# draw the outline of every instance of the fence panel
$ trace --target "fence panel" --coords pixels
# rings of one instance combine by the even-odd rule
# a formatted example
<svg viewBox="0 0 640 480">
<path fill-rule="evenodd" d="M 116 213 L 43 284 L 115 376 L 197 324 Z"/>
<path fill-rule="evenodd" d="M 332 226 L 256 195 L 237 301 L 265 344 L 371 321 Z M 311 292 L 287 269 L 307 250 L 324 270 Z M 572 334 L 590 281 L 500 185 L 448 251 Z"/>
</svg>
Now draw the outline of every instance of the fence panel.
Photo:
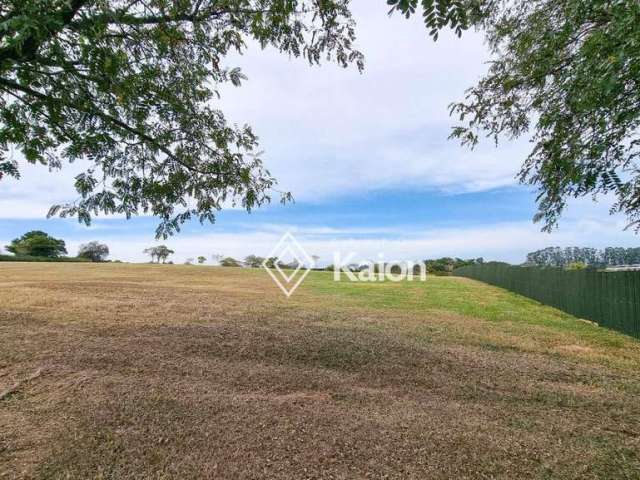
<svg viewBox="0 0 640 480">
<path fill-rule="evenodd" d="M 603 326 L 640 338 L 640 271 L 625 271 L 609 272 L 585 270 L 569 271 L 553 268 L 521 267 L 495 263 L 465 266 L 455 270 L 454 275 L 475 279 L 513 291 L 581 318 L 594 321 Z"/>
</svg>

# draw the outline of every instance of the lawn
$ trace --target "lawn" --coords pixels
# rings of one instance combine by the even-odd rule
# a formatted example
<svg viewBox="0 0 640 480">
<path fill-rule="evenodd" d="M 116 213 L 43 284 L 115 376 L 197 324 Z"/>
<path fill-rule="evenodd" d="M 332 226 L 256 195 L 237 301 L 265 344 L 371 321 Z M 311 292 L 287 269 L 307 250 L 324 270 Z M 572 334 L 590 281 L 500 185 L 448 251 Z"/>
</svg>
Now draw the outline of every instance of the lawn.
<svg viewBox="0 0 640 480">
<path fill-rule="evenodd" d="M 313 272 L 291 299 L 286 299 L 263 270 L 161 265 L 0 263 L 0 396 L 0 462 L 0 478 L 80 479 L 95 478 L 278 478 L 341 479 L 364 478 L 545 478 L 640 479 L 640 342 L 491 286 L 463 278 L 430 277 L 426 282 L 336 283 L 328 272 Z"/>
</svg>

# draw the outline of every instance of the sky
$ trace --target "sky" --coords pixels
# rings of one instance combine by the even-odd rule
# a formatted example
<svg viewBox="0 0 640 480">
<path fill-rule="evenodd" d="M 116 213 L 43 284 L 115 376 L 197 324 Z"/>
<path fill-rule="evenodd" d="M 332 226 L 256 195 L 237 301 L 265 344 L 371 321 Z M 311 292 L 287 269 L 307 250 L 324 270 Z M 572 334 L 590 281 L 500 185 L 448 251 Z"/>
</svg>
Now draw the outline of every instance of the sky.
<svg viewBox="0 0 640 480">
<path fill-rule="evenodd" d="M 191 222 L 178 234 L 161 242 L 155 241 L 156 218 L 142 216 L 129 220 L 116 217 L 98 217 L 89 228 L 72 219 L 45 219 L 49 205 L 74 200 L 73 178 L 80 170 L 80 165 L 66 165 L 62 171 L 50 172 L 45 168 L 23 165 L 21 180 L 0 180 L 0 247 L 28 230 L 40 229 L 66 241 L 70 255 L 76 253 L 79 245 L 97 239 L 109 245 L 112 259 L 146 262 L 142 249 L 162 242 L 177 251 L 172 260 L 181 262 L 190 257 L 221 255 L 242 258 L 250 254 L 267 255 L 285 232 L 290 231 L 310 254 L 319 256 L 323 264 L 331 263 L 335 251 L 345 256 L 349 251 L 364 260 L 383 254 L 389 260 L 415 260 L 444 256 L 475 257 L 521 263 L 527 252 L 548 246 L 637 246 L 640 240 L 632 231 L 624 231 L 625 218 L 609 215 L 610 199 L 572 201 L 557 230 L 550 234 L 540 232 L 541 225 L 532 223 L 536 193 L 532 187 L 519 185 L 515 177 L 531 147 L 526 139 L 495 145 L 488 140 L 472 151 L 447 138 L 455 121 L 448 116 L 448 103 L 463 99 L 465 89 L 473 85 L 486 69 L 487 53 L 481 34 L 467 31 L 461 39 L 445 34 L 435 43 L 429 38 L 419 16 L 408 21 L 399 16 L 388 17 L 384 3 L 372 8 L 370 0 L 354 0 L 353 8 L 358 26 L 358 47 L 366 56 L 365 72 L 359 73 L 355 67 L 343 69 L 331 64 L 311 67 L 302 59 L 290 58 L 271 49 L 262 50 L 253 45 L 241 56 L 228 57 L 229 66 L 240 66 L 249 79 L 240 87 L 224 86 L 220 105 L 229 120 L 240 125 L 248 122 L 259 136 L 265 165 L 279 181 L 278 190 L 291 191 L 296 202 L 285 205 L 274 203 L 249 214 L 242 210 L 224 209 L 214 225 Z"/>
</svg>

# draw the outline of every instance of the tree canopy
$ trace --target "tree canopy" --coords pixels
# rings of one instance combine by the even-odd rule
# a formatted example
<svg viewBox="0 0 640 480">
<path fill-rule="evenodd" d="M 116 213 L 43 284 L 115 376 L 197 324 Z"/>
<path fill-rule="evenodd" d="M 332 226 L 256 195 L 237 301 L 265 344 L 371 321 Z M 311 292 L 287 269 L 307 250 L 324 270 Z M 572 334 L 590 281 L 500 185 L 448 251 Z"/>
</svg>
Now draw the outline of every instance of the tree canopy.
<svg viewBox="0 0 640 480">
<path fill-rule="evenodd" d="M 105 260 L 109 255 L 109 249 L 107 245 L 96 241 L 91 241 L 90 243 L 84 244 L 79 247 L 78 257 L 90 259 L 93 262 L 101 262 Z"/>
<path fill-rule="evenodd" d="M 346 0 L 10 0 L 0 3 L 0 176 L 19 176 L 18 164 L 6 154 L 10 147 L 17 147 L 28 161 L 57 169 L 66 161 L 86 160 L 87 170 L 76 177 L 75 186 L 80 199 L 70 204 L 52 206 L 49 215 L 74 216 L 87 224 L 96 213 L 122 213 L 128 217 L 144 211 L 160 218 L 157 235 L 165 237 L 179 229 L 182 222 L 195 216 L 201 221 L 214 221 L 216 211 L 229 202 L 249 210 L 270 200 L 276 183 L 259 159 L 257 138 L 249 126 L 230 126 L 217 105 L 219 85 L 229 82 L 239 86 L 244 77 L 240 70 L 224 63 L 229 52 L 241 52 L 250 40 L 315 64 L 326 58 L 344 66 L 354 62 L 362 68 L 362 55 L 353 48 L 354 24 Z M 281 200 L 290 200 L 290 194 L 282 192 Z"/>
<path fill-rule="evenodd" d="M 12 240 L 11 244 L 6 246 L 6 250 L 16 255 L 33 256 L 55 258 L 67 254 L 65 243 L 63 240 L 53 238 L 43 231 L 34 230 L 26 233 L 20 237 Z"/>
<path fill-rule="evenodd" d="M 142 253 L 148 254 L 151 258 L 152 263 L 157 260 L 158 264 L 161 260 L 163 264 L 166 263 L 166 259 L 170 256 L 176 252 L 164 245 L 160 245 L 145 249 Z"/>
<path fill-rule="evenodd" d="M 427 24 L 432 26 L 431 34 L 446 26 L 463 29 L 472 26 L 484 31 L 492 57 L 487 74 L 467 92 L 465 101 L 453 104 L 450 111 L 463 123 L 453 130 L 452 136 L 473 147 L 483 133 L 493 139 L 525 137 L 531 140 L 532 148 L 519 173 L 520 182 L 538 187 L 538 211 L 533 220 L 543 222 L 543 230 L 551 230 L 557 223 L 570 198 L 611 194 L 616 200 L 611 211 L 626 214 L 630 227 L 640 231 L 640 167 L 637 162 L 640 151 L 640 3 L 635 0 L 492 0 L 472 1 L 421 0 Z M 418 0 L 388 0 L 391 5 L 408 15 L 416 11 Z"/>
<path fill-rule="evenodd" d="M 272 199 L 276 181 L 264 167 L 258 153 L 258 139 L 249 126 L 230 126 L 217 103 L 219 86 L 228 82 L 238 86 L 245 78 L 240 70 L 224 62 L 230 52 L 241 52 L 250 40 L 315 64 L 324 59 L 363 67 L 363 56 L 354 48 L 355 28 L 347 0 L 10 0 L 0 3 L 0 175 L 19 176 L 18 165 L 5 153 L 16 146 L 28 161 L 60 169 L 65 161 L 85 160 L 87 169 L 75 179 L 79 198 L 76 202 L 52 207 L 49 215 L 74 216 L 87 224 L 97 213 L 150 213 L 160 218 L 157 235 L 167 237 L 189 218 L 214 222 L 216 211 L 229 202 L 250 210 Z M 436 40 L 441 29 L 451 29 L 458 35 L 471 26 L 484 32 L 492 55 L 487 74 L 450 111 L 462 121 L 451 134 L 473 148 L 483 133 L 494 140 L 530 137 L 533 147 L 519 174 L 520 181 L 538 187 L 538 211 L 534 218 L 548 231 L 556 225 L 569 198 L 612 193 L 616 200 L 612 210 L 626 214 L 630 226 L 640 230 L 640 168 L 636 162 L 640 151 L 640 3 L 634 0 L 386 0 L 391 13 L 421 14 L 429 34 Z M 283 191 L 282 201 L 292 197 Z"/>
<path fill-rule="evenodd" d="M 262 257 L 254 255 L 248 255 L 244 260 L 244 264 L 249 267 L 254 268 L 258 268 L 262 267 L 262 265 L 265 259 Z"/>
</svg>

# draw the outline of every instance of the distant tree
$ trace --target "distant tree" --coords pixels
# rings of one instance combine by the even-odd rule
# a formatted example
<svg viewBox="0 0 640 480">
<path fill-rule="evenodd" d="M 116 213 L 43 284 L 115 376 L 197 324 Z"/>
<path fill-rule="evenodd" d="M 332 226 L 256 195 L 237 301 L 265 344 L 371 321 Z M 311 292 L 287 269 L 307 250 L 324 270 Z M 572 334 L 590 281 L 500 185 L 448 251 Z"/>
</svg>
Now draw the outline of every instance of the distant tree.
<svg viewBox="0 0 640 480">
<path fill-rule="evenodd" d="M 558 267 L 566 265 L 566 259 L 563 250 L 559 247 L 547 247 L 527 254 L 526 261 L 526 265 L 545 266 L 553 266 Z"/>
<path fill-rule="evenodd" d="M 275 268 L 277 261 L 278 263 L 278 258 L 276 257 L 269 257 L 265 259 L 264 264 L 267 268 Z"/>
<path fill-rule="evenodd" d="M 260 268 L 262 265 L 265 259 L 261 257 L 254 255 L 250 255 L 245 258 L 244 262 L 248 267 L 255 268 Z"/>
<path fill-rule="evenodd" d="M 445 274 L 450 271 L 451 271 L 452 267 L 453 259 L 449 257 L 445 257 L 438 259 L 428 259 L 424 261 L 427 268 L 428 273 L 435 274 Z"/>
<path fill-rule="evenodd" d="M 632 265 L 640 264 L 640 248 L 607 247 L 601 250 L 589 247 L 548 247 L 527 254 L 525 265 L 540 266 L 566 267 L 570 264 L 577 263 L 581 263 L 592 267 L 609 266 Z"/>
<path fill-rule="evenodd" d="M 204 256 L 198 256 L 197 259 L 198 264 L 204 264 L 206 261 L 206 257 Z"/>
<path fill-rule="evenodd" d="M 151 256 L 152 261 L 153 263 L 156 258 L 158 263 L 162 260 L 162 263 L 166 263 L 166 259 L 171 255 L 175 253 L 175 252 L 164 245 L 159 246 L 151 247 L 144 250 L 143 253 L 147 254 Z"/>
<path fill-rule="evenodd" d="M 78 257 L 87 258 L 94 262 L 100 262 L 105 261 L 109 254 L 109 250 L 108 246 L 97 241 L 92 241 L 79 247 Z"/>
<path fill-rule="evenodd" d="M 158 248 L 157 255 L 159 260 L 162 260 L 162 263 L 165 263 L 166 259 L 171 255 L 175 253 L 175 252 L 164 245 L 160 245 Z"/>
<path fill-rule="evenodd" d="M 239 261 L 231 257 L 225 257 L 220 261 L 220 265 L 224 267 L 241 267 L 242 265 Z"/>
<path fill-rule="evenodd" d="M 464 260 L 466 259 L 447 257 L 444 257 L 436 259 L 430 259 L 424 260 L 428 273 L 439 275 L 448 275 L 456 269 L 464 266 L 476 264 L 480 264 L 484 262 L 484 258 L 470 259 Z"/>
<path fill-rule="evenodd" d="M 277 264 L 281 269 L 288 269 L 295 270 L 301 267 L 303 265 L 296 259 L 295 259 L 288 263 L 282 261 L 278 261 Z"/>
<path fill-rule="evenodd" d="M 216 264 L 220 264 L 221 261 L 225 258 L 223 254 L 212 254 L 211 258 L 215 265 Z"/>
<path fill-rule="evenodd" d="M 603 262 L 606 265 L 614 266 L 621 265 L 636 265 L 640 264 L 640 247 L 632 248 L 620 248 L 608 247 L 602 252 Z"/>
<path fill-rule="evenodd" d="M 42 231 L 30 231 L 18 238 L 12 240 L 11 244 L 6 246 L 6 250 L 17 255 L 25 255 L 55 258 L 67 253 L 64 240 L 54 238 Z"/>
<path fill-rule="evenodd" d="M 190 257 L 185 260 L 185 265 L 192 265 L 195 259 L 192 257 Z"/>
<path fill-rule="evenodd" d="M 156 251 L 155 247 L 151 247 L 143 250 L 143 253 L 150 256 L 151 258 L 151 263 L 155 263 L 156 255 Z"/>
</svg>

